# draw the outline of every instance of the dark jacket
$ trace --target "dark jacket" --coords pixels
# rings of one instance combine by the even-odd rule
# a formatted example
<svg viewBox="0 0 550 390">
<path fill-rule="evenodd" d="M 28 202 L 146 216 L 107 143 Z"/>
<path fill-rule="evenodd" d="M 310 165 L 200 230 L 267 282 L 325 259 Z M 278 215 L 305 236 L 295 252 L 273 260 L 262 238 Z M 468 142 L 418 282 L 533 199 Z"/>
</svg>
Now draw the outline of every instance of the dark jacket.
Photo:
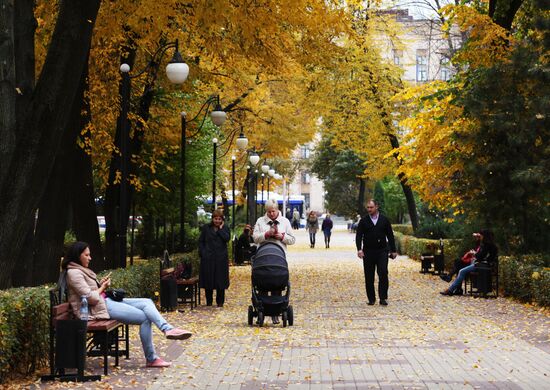
<svg viewBox="0 0 550 390">
<path fill-rule="evenodd" d="M 356 244 L 357 250 L 375 250 L 388 249 L 388 244 L 390 252 L 396 252 L 396 247 L 393 233 L 391 225 L 388 219 L 384 215 L 380 214 L 376 225 L 373 224 L 369 215 L 365 216 L 359 221 L 356 232 Z"/>
<path fill-rule="evenodd" d="M 330 231 L 333 227 L 333 221 L 329 218 L 327 218 L 323 220 L 322 226 L 322 230 L 325 231 Z"/>
<path fill-rule="evenodd" d="M 226 226 L 216 231 L 210 223 L 202 227 L 199 239 L 200 273 L 200 279 L 199 283 L 200 287 L 207 289 L 225 289 L 229 287 L 229 262 L 227 244 L 230 238 L 230 229 Z"/>
<path fill-rule="evenodd" d="M 498 257 L 498 249 L 495 244 L 489 243 L 481 243 L 480 249 L 475 255 L 475 263 L 481 262 L 485 262 L 492 263 L 496 262 Z"/>
</svg>

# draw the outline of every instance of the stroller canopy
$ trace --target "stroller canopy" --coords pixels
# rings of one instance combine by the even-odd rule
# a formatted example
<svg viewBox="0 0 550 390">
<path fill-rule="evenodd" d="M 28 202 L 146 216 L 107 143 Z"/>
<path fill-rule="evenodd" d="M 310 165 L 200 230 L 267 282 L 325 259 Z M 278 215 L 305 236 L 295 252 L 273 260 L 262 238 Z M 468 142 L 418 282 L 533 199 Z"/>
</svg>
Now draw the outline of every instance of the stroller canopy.
<svg viewBox="0 0 550 390">
<path fill-rule="evenodd" d="M 256 254 L 253 259 L 252 264 L 252 285 L 259 289 L 267 291 L 282 290 L 287 286 L 289 278 L 288 266 L 284 249 L 275 243 L 267 242 L 259 247 Z"/>
</svg>

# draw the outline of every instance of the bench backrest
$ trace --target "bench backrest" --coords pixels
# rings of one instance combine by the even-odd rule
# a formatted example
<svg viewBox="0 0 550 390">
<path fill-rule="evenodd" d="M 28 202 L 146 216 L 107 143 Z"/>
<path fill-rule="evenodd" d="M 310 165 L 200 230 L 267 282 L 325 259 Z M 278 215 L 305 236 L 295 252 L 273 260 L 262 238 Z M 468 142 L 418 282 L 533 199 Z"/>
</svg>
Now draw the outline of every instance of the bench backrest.
<svg viewBox="0 0 550 390">
<path fill-rule="evenodd" d="M 55 325 L 58 320 L 67 320 L 74 319 L 73 313 L 71 309 L 69 302 L 65 302 L 52 307 L 52 325 L 56 326 Z"/>
</svg>

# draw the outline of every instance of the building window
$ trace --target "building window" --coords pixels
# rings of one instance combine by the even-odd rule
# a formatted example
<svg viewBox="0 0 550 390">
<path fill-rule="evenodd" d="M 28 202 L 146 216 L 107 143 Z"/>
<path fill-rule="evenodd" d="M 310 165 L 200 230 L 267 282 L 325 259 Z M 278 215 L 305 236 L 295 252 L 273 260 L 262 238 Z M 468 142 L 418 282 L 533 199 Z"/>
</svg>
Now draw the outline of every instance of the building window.
<svg viewBox="0 0 550 390">
<path fill-rule="evenodd" d="M 307 144 L 301 146 L 301 156 L 303 159 L 307 159 L 309 158 L 311 154 L 311 150 L 309 145 Z"/>
<path fill-rule="evenodd" d="M 395 50 L 394 48 L 393 53 L 393 61 L 395 65 L 402 66 L 402 62 L 403 52 L 402 50 Z"/>
<path fill-rule="evenodd" d="M 441 80 L 446 81 L 450 80 L 451 76 L 451 71 L 449 67 L 449 59 L 447 58 L 442 58 L 440 62 L 440 66 L 441 72 L 440 71 L 441 76 Z"/>
<path fill-rule="evenodd" d="M 416 81 L 422 82 L 428 80 L 428 63 L 427 50 L 423 49 L 419 50 L 417 50 L 416 59 Z"/>
<path fill-rule="evenodd" d="M 305 209 L 309 209 L 310 207 L 310 194 L 308 193 L 304 193 L 302 194 L 304 197 L 304 205 Z"/>
<path fill-rule="evenodd" d="M 311 178 L 310 174 L 307 172 L 302 172 L 301 176 L 301 180 L 302 184 L 310 184 Z"/>
</svg>

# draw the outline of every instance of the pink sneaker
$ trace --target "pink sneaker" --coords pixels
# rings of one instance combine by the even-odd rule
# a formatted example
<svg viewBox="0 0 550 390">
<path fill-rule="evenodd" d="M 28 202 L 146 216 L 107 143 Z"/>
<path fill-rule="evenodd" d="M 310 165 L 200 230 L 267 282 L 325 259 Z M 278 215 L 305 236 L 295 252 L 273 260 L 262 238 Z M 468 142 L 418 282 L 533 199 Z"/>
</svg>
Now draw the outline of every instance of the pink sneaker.
<svg viewBox="0 0 550 390">
<path fill-rule="evenodd" d="M 169 339 L 177 339 L 182 340 L 190 338 L 192 335 L 192 333 L 188 331 L 181 329 L 177 328 L 173 328 L 165 332 L 166 337 Z"/>
<path fill-rule="evenodd" d="M 151 368 L 164 368 L 169 367 L 171 366 L 171 362 L 167 362 L 160 358 L 158 358 L 154 360 L 154 361 L 146 363 L 146 367 Z"/>
</svg>

